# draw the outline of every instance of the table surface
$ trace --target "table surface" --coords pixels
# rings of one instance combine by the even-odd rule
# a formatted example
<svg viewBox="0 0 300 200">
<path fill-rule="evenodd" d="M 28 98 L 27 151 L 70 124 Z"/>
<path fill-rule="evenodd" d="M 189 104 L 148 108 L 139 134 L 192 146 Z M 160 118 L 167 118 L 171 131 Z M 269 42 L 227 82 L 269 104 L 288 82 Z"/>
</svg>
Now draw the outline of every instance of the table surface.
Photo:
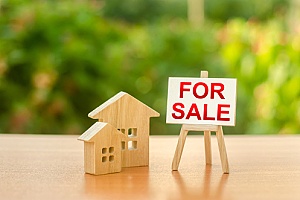
<svg viewBox="0 0 300 200">
<path fill-rule="evenodd" d="M 121 173 L 98 176 L 89 175 L 84 173 L 83 164 L 83 142 L 77 141 L 77 136 L 47 135 L 20 135 L 0 134 L 0 199 L 73 199 L 153 199 L 157 200 L 202 199 L 226 199 L 230 200 L 241 199 L 245 200 L 262 199 L 266 200 L 287 199 L 300 199 L 300 136 L 284 136 L 280 135 L 272 136 L 224 136 L 229 160 L 230 174 L 223 174 L 222 172 L 216 137 L 212 136 L 213 165 L 205 165 L 204 143 L 203 136 L 188 136 L 178 171 L 171 171 L 171 165 L 177 142 L 177 136 L 150 136 L 150 167 L 124 168 Z"/>
</svg>

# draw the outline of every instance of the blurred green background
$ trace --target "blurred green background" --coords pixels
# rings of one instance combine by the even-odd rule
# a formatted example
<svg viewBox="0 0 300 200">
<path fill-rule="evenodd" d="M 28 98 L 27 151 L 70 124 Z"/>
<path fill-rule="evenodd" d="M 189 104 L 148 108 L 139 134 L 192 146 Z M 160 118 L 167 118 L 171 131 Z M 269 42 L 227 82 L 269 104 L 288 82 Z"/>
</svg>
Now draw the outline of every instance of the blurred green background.
<svg viewBox="0 0 300 200">
<path fill-rule="evenodd" d="M 194 0 L 95 0 L 55 1 L 1 0 L 0 5 L 0 133 L 27 133 L 80 134 L 96 121 L 86 117 L 89 112 L 120 91 L 125 91 L 161 113 L 161 117 L 151 119 L 151 134 L 179 134 L 180 125 L 166 125 L 165 119 L 168 77 L 176 76 L 183 77 L 199 77 L 201 70 L 209 70 L 209 77 L 230 77 L 238 79 L 237 123 L 235 127 L 224 127 L 225 134 L 299 134 L 300 126 L 300 39 L 298 20 L 299 0 L 221 0 L 205 0 L 196 12 L 190 13 L 189 9 L 198 7 Z"/>
</svg>

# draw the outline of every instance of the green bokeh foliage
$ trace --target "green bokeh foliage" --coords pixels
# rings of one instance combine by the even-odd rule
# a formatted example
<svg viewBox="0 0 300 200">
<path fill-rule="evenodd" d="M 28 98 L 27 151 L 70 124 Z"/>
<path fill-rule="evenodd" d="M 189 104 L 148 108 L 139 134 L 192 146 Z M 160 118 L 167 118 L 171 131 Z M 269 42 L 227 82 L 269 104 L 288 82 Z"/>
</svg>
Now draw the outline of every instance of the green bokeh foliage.
<svg viewBox="0 0 300 200">
<path fill-rule="evenodd" d="M 32 4 L 25 1 L 4 1 L 1 8 L 0 29 L 0 132 L 80 134 L 96 121 L 87 118 L 87 113 L 120 91 L 127 92 L 161 113 L 161 117 L 152 119 L 151 134 L 178 134 L 180 125 L 165 125 L 165 118 L 168 77 L 176 76 L 185 77 L 198 77 L 201 70 L 209 70 L 209 77 L 232 77 L 238 79 L 237 123 L 235 127 L 225 127 L 225 134 L 236 134 L 299 133 L 300 105 L 299 97 L 300 93 L 300 35 L 286 32 L 279 18 L 262 23 L 240 20 L 232 20 L 225 24 L 216 24 L 209 21 L 199 28 L 191 27 L 185 20 L 179 19 L 168 20 L 164 19 L 152 24 L 129 24 L 104 18 L 102 6 L 96 2 L 91 3 L 63 1 L 38 1 Z"/>
</svg>

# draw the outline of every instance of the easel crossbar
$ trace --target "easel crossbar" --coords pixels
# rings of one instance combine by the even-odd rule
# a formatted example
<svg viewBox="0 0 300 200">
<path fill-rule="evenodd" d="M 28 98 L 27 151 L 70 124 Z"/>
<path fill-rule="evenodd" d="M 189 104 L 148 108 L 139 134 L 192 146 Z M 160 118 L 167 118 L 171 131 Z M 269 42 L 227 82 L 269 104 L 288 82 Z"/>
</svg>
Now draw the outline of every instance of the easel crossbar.
<svg viewBox="0 0 300 200">
<path fill-rule="evenodd" d="M 184 124 L 182 125 L 183 129 L 191 131 L 210 131 L 217 132 L 218 130 L 218 126 L 216 125 L 206 125 L 190 124 Z"/>
</svg>

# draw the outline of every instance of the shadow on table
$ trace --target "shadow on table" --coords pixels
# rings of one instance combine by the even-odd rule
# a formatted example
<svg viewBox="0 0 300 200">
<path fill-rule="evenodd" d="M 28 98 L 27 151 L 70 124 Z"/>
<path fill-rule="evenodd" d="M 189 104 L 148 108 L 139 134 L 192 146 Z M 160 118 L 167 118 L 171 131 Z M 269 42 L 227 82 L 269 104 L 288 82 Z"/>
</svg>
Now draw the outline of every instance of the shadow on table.
<svg viewBox="0 0 300 200">
<path fill-rule="evenodd" d="M 178 196 L 174 198 L 172 195 L 170 199 L 203 199 L 220 200 L 225 199 L 223 192 L 227 182 L 229 175 L 230 174 L 222 174 L 218 182 L 210 180 L 212 179 L 212 170 L 210 165 L 206 165 L 204 172 L 202 183 L 197 180 L 192 180 L 200 178 L 197 176 L 190 178 L 192 177 L 187 177 L 186 180 L 182 176 L 178 171 L 174 171 L 172 172 L 173 178 L 174 178 L 177 185 L 178 190 L 177 191 Z"/>
<path fill-rule="evenodd" d="M 123 197 L 127 197 L 131 196 L 134 199 L 143 199 L 143 197 L 150 195 L 149 188 L 149 167 L 137 167 L 135 168 L 123 168 L 121 173 L 110 174 L 97 176 L 86 174 L 84 175 L 85 183 L 85 193 L 91 197 L 95 197 L 103 199 L 119 199 Z"/>
</svg>

